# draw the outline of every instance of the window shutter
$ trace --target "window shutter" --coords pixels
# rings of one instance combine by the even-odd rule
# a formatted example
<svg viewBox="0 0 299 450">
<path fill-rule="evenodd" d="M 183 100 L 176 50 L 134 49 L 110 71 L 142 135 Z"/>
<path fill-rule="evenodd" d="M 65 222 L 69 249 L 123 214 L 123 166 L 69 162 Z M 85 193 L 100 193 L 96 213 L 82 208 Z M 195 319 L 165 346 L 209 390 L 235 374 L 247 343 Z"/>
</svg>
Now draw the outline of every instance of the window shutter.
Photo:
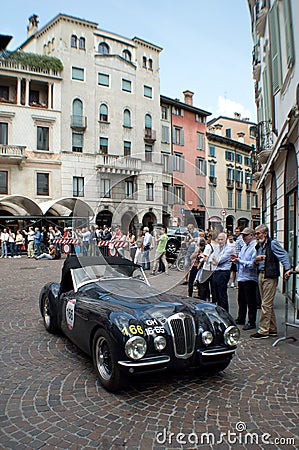
<svg viewBox="0 0 299 450">
<path fill-rule="evenodd" d="M 203 175 L 206 176 L 207 174 L 207 162 L 205 159 L 203 162 Z"/>
<path fill-rule="evenodd" d="M 185 187 L 183 187 L 181 188 L 182 198 L 181 196 L 182 200 L 182 203 L 185 203 Z"/>
<path fill-rule="evenodd" d="M 293 37 L 292 22 L 292 18 L 290 0 L 283 0 L 284 16 L 285 26 L 286 42 L 287 60 L 287 64 L 288 68 L 292 67 L 294 63 L 294 42 Z"/>
<path fill-rule="evenodd" d="M 184 172 L 185 170 L 185 158 L 186 157 L 182 156 L 179 158 L 180 172 Z"/>
<path fill-rule="evenodd" d="M 281 86 L 282 73 L 281 60 L 280 35 L 279 20 L 278 3 L 275 3 L 269 13 L 270 31 L 270 40 L 272 63 L 272 91 L 274 96 L 278 92 Z"/>
<path fill-rule="evenodd" d="M 184 131 L 182 128 L 180 131 L 180 144 L 183 145 L 184 145 Z"/>
<path fill-rule="evenodd" d="M 177 144 L 176 139 L 176 130 L 173 126 L 172 131 L 172 138 L 173 144 Z"/>
<path fill-rule="evenodd" d="M 173 186 L 169 186 L 168 195 L 168 201 L 169 205 L 174 205 L 175 203 L 175 187 Z"/>
</svg>

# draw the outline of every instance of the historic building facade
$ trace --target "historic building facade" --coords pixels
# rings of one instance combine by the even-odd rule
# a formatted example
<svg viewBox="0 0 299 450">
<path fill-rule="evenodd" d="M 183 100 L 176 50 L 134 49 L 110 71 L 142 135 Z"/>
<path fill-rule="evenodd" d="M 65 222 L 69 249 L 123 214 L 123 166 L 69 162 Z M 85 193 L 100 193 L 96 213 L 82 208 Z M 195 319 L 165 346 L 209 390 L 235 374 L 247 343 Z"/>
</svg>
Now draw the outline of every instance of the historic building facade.
<svg viewBox="0 0 299 450">
<path fill-rule="evenodd" d="M 261 201 L 262 221 L 268 225 L 273 236 L 278 239 L 289 253 L 294 266 L 298 263 L 298 172 L 299 150 L 299 27 L 298 19 L 299 15 L 299 2 L 295 0 L 267 0 L 262 1 L 248 0 L 251 19 L 251 26 L 253 42 L 253 74 L 255 81 L 255 95 L 258 119 L 257 156 L 254 167 L 257 186 L 260 191 Z M 297 285 L 297 277 L 293 277 L 292 282 L 288 282 L 288 292 L 291 298 L 295 300 Z"/>
</svg>

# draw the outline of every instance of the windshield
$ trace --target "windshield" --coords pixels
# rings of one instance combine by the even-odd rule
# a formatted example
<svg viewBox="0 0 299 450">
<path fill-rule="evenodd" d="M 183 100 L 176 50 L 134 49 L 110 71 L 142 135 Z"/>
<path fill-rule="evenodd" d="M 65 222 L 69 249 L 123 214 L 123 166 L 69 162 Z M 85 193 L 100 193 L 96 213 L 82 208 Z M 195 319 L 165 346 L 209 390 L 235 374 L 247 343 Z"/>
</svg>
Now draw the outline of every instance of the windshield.
<svg viewBox="0 0 299 450">
<path fill-rule="evenodd" d="M 77 291 L 80 286 L 96 281 L 101 280 L 117 279 L 121 280 L 121 284 L 125 280 L 131 277 L 132 278 L 141 280 L 147 282 L 143 272 L 139 267 L 132 270 L 132 266 L 125 266 L 97 265 L 92 266 L 87 266 L 74 269 L 71 269 L 73 284 L 75 292 Z"/>
<path fill-rule="evenodd" d="M 138 303 L 147 303 L 146 299 L 150 297 L 154 297 L 160 293 L 147 284 L 139 280 L 134 279 L 130 278 L 120 278 L 118 279 L 103 279 L 98 281 L 97 283 L 100 287 L 102 291 L 106 291 L 110 295 L 117 297 L 124 297 L 126 302 L 135 302 L 138 297 Z"/>
</svg>

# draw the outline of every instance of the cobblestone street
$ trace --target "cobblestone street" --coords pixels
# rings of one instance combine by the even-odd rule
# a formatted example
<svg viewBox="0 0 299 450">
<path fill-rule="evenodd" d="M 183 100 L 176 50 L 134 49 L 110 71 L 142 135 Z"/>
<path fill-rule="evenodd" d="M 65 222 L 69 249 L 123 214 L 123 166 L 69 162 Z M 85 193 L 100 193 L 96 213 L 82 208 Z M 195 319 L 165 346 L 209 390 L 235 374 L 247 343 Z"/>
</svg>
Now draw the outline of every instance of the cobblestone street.
<svg viewBox="0 0 299 450">
<path fill-rule="evenodd" d="M 241 331 L 241 341 L 236 355 L 231 364 L 224 372 L 209 378 L 201 376 L 194 372 L 157 374 L 133 380 L 129 388 L 116 395 L 105 391 L 98 382 L 91 360 L 64 337 L 52 335 L 45 331 L 38 307 L 38 296 L 41 288 L 46 282 L 60 280 L 62 261 L 32 260 L 24 258 L 1 260 L 1 372 L 2 378 L 1 409 L 2 429 L 0 447 L 4 449 L 124 449 L 206 448 L 295 449 L 299 446 L 298 425 L 299 404 L 298 397 L 298 343 L 284 342 L 273 348 L 274 338 L 258 341 L 249 340 L 250 331 Z M 163 275 L 150 278 L 160 289 L 166 288 L 166 282 L 176 294 L 186 294 L 186 286 L 181 286 L 182 274 L 172 269 L 169 276 Z M 277 313 L 280 335 L 283 334 L 284 305 L 282 296 L 277 295 Z M 234 317 L 236 312 L 236 289 L 229 289 L 231 312 Z M 211 433 L 215 442 L 204 440 L 203 433 Z M 246 431 L 254 443 L 245 442 Z"/>
</svg>

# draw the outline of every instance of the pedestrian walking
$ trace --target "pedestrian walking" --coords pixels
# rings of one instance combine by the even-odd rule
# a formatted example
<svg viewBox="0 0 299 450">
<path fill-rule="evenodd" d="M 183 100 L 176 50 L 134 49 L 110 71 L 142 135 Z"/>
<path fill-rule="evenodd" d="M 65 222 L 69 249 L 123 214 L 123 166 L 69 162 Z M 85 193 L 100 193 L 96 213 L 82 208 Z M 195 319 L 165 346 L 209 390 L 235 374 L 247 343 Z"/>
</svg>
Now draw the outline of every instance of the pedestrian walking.
<svg viewBox="0 0 299 450">
<path fill-rule="evenodd" d="M 158 244 L 157 246 L 155 255 L 154 259 L 152 275 L 156 275 L 160 260 L 161 260 L 164 266 L 165 270 L 165 274 L 168 275 L 168 263 L 166 257 L 166 248 L 168 240 L 167 231 L 166 227 L 163 226 L 161 229 L 161 234 L 158 238 L 155 230 L 155 239 Z"/>
<path fill-rule="evenodd" d="M 34 258 L 34 241 L 35 233 L 33 229 L 33 227 L 29 227 L 28 232 L 25 230 L 23 230 L 24 233 L 27 237 L 27 257 L 30 258 Z"/>
<path fill-rule="evenodd" d="M 148 227 L 144 227 L 143 230 L 144 237 L 143 244 L 142 263 L 142 268 L 145 270 L 150 270 L 150 251 L 152 243 L 152 238 L 149 232 L 149 228 Z"/>
<path fill-rule="evenodd" d="M 262 303 L 258 331 L 250 336 L 252 339 L 263 339 L 268 338 L 271 336 L 277 336 L 277 327 L 273 303 L 280 274 L 279 262 L 283 264 L 285 271 L 284 277 L 287 281 L 291 274 L 291 263 L 289 255 L 282 247 L 277 240 L 270 239 L 268 226 L 263 224 L 255 228 L 255 232 L 258 242 L 256 246 L 256 256 L 254 261 L 257 266 L 259 287 Z"/>
</svg>

